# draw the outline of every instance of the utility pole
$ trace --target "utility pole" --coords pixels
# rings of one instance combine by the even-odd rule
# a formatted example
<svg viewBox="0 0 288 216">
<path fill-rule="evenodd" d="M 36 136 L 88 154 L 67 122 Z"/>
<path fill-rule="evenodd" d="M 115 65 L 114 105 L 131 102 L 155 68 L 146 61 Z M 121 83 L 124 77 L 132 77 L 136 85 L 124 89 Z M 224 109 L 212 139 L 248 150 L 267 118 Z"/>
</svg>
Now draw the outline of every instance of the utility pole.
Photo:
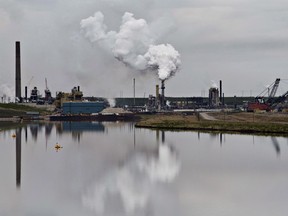
<svg viewBox="0 0 288 216">
<path fill-rule="evenodd" d="M 135 108 L 135 78 L 133 78 L 133 91 L 134 103 L 133 104 Z"/>
</svg>

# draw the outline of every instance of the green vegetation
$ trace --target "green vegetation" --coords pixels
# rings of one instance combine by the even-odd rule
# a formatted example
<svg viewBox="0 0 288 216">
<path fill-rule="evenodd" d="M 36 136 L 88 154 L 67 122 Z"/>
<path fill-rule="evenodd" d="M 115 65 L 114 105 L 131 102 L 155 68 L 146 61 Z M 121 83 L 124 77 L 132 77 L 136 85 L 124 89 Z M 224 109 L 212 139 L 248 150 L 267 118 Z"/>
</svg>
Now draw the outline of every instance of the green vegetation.
<svg viewBox="0 0 288 216">
<path fill-rule="evenodd" d="M 44 108 L 39 108 L 26 105 L 21 104 L 9 103 L 8 104 L 0 103 L 0 117 L 6 117 L 21 116 L 25 116 L 26 114 L 26 112 L 39 112 L 40 115 L 44 115 L 49 113 L 44 106 Z"/>
<path fill-rule="evenodd" d="M 275 134 L 279 135 L 288 136 L 288 121 L 284 122 L 268 122 L 258 120 L 255 116 L 252 119 L 250 115 L 242 117 L 248 121 L 240 120 L 242 121 L 232 120 L 230 119 L 229 121 L 221 120 L 210 121 L 201 119 L 194 115 L 184 116 L 186 115 L 179 115 L 161 115 L 141 116 L 141 120 L 137 123 L 136 122 L 136 127 L 155 128 L 159 129 L 182 130 L 212 131 L 232 133 L 258 134 Z M 263 117 L 259 117 L 259 119 L 263 119 Z"/>
</svg>

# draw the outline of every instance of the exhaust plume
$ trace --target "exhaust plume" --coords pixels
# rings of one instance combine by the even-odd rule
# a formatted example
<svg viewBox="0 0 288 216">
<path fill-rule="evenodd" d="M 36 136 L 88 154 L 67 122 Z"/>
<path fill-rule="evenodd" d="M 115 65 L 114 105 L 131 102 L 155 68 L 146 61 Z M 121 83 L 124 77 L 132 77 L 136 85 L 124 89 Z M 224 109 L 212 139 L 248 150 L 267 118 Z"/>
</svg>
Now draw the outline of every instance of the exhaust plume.
<svg viewBox="0 0 288 216">
<path fill-rule="evenodd" d="M 0 96 L 3 97 L 3 101 L 4 103 L 9 102 L 10 102 L 10 100 L 14 98 L 15 93 L 15 89 L 11 86 L 8 84 L 4 84 L 0 85 Z"/>
<path fill-rule="evenodd" d="M 168 79 L 178 71 L 181 63 L 180 59 L 180 55 L 171 44 L 165 44 L 155 45 L 155 38 L 148 23 L 143 19 L 135 19 L 133 14 L 126 12 L 122 18 L 122 24 L 120 25 L 119 32 L 113 31 L 107 32 L 107 27 L 104 22 L 104 15 L 100 12 L 96 12 L 94 15 L 80 21 L 81 29 L 85 37 L 89 39 L 91 43 L 95 42 L 107 49 L 113 54 L 115 58 L 127 65 L 139 71 L 152 71 L 157 72 L 160 80 L 164 80 Z"/>
</svg>

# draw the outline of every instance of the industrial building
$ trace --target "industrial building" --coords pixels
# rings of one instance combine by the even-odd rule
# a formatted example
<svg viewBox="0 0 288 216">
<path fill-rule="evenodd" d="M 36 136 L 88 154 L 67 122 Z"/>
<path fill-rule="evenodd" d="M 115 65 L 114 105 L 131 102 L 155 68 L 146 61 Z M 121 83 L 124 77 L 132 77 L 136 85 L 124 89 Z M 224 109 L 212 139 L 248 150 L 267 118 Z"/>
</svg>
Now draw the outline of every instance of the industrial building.
<svg viewBox="0 0 288 216">
<path fill-rule="evenodd" d="M 271 92 L 267 97 L 263 96 L 251 97 L 224 97 L 224 93 L 222 91 L 222 79 L 219 83 L 219 89 L 216 85 L 210 88 L 208 97 L 167 97 L 165 94 L 165 81 L 161 79 L 161 86 L 156 85 L 155 95 L 151 95 L 147 98 L 135 98 L 135 79 L 133 79 L 134 85 L 134 98 L 115 98 L 116 106 L 134 111 L 158 112 L 179 109 L 193 109 L 206 108 L 210 109 L 219 108 L 237 108 L 241 107 L 245 108 L 249 111 L 262 110 L 282 109 L 287 107 L 287 103 L 288 91 L 279 97 L 275 98 L 275 94 L 279 85 L 280 80 L 278 77 L 272 87 L 270 85 Z M 28 97 L 28 87 L 25 85 L 25 97 L 22 99 L 21 90 L 21 61 L 20 42 L 16 40 L 15 47 L 15 94 L 16 102 L 30 102 L 40 104 L 54 104 L 57 109 L 62 109 L 63 114 L 89 114 L 99 112 L 108 106 L 108 102 L 105 98 L 93 97 L 83 97 L 83 92 L 81 91 L 79 86 L 72 88 L 70 93 L 66 93 L 61 91 L 55 93 L 57 97 L 53 98 L 50 90 L 47 84 L 47 80 L 45 77 L 45 85 L 44 96 L 43 98 L 36 86 L 31 90 L 30 97 Z M 4 100 L 4 95 L 2 98 L 2 103 Z"/>
</svg>

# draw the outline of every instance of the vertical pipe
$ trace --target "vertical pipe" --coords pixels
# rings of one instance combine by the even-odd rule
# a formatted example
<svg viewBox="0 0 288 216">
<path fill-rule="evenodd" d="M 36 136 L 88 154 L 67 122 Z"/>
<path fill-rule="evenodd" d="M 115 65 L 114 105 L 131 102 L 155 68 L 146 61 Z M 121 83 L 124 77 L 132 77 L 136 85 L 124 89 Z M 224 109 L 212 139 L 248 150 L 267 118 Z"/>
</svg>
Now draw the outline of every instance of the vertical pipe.
<svg viewBox="0 0 288 216">
<path fill-rule="evenodd" d="M 133 78 L 133 97 L 134 99 L 133 104 L 135 107 L 135 78 Z"/>
<path fill-rule="evenodd" d="M 27 90 L 28 92 L 27 88 L 28 89 L 26 85 L 25 87 L 25 102 L 27 102 Z"/>
<path fill-rule="evenodd" d="M 21 102 L 21 64 L 20 47 L 20 41 L 16 41 L 16 59 L 15 66 L 16 70 L 15 73 L 16 77 L 15 88 L 15 97 L 18 98 Z"/>
<path fill-rule="evenodd" d="M 156 99 L 159 99 L 159 85 L 156 85 Z"/>
<path fill-rule="evenodd" d="M 164 108 L 165 104 L 164 105 L 165 101 L 165 83 L 163 79 L 161 82 L 161 88 L 162 92 L 161 99 L 161 107 Z"/>
<path fill-rule="evenodd" d="M 156 109 L 160 110 L 160 106 L 159 95 L 159 85 L 156 85 L 156 92 L 155 107 Z"/>
<path fill-rule="evenodd" d="M 220 102 L 222 105 L 222 80 L 220 80 Z"/>
</svg>

